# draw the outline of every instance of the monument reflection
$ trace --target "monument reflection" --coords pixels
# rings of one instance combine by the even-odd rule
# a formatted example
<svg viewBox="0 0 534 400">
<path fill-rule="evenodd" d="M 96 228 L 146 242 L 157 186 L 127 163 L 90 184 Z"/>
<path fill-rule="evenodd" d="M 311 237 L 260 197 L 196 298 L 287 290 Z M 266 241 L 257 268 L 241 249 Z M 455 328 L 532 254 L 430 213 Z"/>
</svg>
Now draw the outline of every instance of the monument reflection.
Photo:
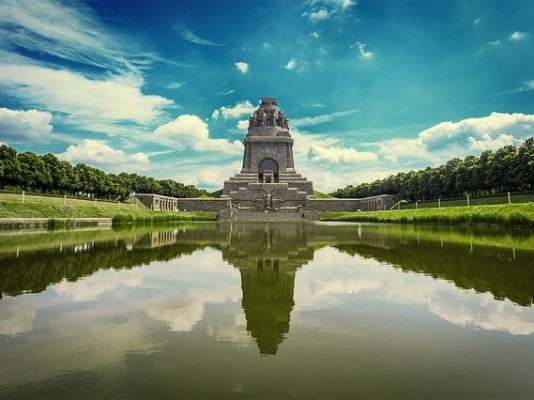
<svg viewBox="0 0 534 400">
<path fill-rule="evenodd" d="M 242 305 L 247 323 L 247 330 L 256 342 L 261 355 L 273 355 L 277 353 L 279 346 L 288 335 L 291 315 L 294 305 L 294 296 L 295 276 L 298 269 L 313 259 L 314 247 L 310 245 L 307 236 L 311 227 L 309 223 L 297 224 L 237 224 L 227 225 L 229 242 L 221 248 L 224 259 L 235 267 L 239 269 L 241 275 Z"/>
</svg>

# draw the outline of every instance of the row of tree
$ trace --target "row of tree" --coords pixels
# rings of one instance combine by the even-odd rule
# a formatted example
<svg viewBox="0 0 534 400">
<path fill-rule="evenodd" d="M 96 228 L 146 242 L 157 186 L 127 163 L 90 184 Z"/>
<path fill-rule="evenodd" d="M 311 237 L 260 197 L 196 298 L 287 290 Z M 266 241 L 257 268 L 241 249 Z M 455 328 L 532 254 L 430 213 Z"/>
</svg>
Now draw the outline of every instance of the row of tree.
<svg viewBox="0 0 534 400">
<path fill-rule="evenodd" d="M 453 158 L 444 165 L 434 168 L 428 167 L 424 170 L 403 172 L 369 183 L 363 183 L 356 186 L 350 185 L 342 189 L 338 189 L 330 195 L 340 198 L 359 198 L 383 194 L 397 194 L 402 198 L 414 201 L 441 198 L 459 197 L 468 194 L 472 196 L 514 191 L 534 190 L 534 136 L 524 141 L 520 147 L 510 146 L 505 146 L 494 152 L 490 150 L 485 151 L 478 157 L 471 155 L 463 159 Z"/>
<path fill-rule="evenodd" d="M 115 199 L 128 196 L 131 192 L 144 193 L 152 193 L 175 197 L 198 197 L 207 193 L 206 191 L 168 179 L 160 180 L 150 177 L 126 173 L 114 174 L 105 172 L 82 163 L 73 165 L 66 161 L 61 161 L 54 155 L 50 153 L 41 156 L 31 152 L 18 153 L 15 149 L 4 144 L 0 146 L 0 189 L 29 190 L 38 191 L 42 193 L 50 193 L 78 195 L 106 199 Z"/>
</svg>

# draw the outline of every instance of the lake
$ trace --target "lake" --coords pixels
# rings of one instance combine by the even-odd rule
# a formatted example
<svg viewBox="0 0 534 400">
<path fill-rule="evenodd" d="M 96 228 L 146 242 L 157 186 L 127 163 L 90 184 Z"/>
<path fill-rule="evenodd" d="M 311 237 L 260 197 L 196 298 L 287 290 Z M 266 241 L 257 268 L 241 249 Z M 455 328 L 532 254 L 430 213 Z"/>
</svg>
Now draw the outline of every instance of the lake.
<svg viewBox="0 0 534 400">
<path fill-rule="evenodd" d="M 178 225 L 98 231 L 0 232 L 0 399 L 57 398 L 154 399 L 203 398 L 441 398 L 532 398 L 534 394 L 534 233 L 530 230 L 513 230 L 326 223 L 227 223 L 186 223 Z"/>
</svg>

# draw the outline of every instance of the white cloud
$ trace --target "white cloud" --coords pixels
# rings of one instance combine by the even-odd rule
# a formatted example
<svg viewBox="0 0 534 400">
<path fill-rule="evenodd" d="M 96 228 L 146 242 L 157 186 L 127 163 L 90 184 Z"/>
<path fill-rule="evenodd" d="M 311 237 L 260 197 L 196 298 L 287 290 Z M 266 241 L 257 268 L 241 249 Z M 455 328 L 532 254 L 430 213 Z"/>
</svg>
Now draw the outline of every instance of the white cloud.
<svg viewBox="0 0 534 400">
<path fill-rule="evenodd" d="M 507 145 L 513 145 L 515 142 L 513 135 L 501 134 L 497 138 L 493 138 L 487 133 L 483 133 L 479 139 L 472 137 L 473 136 L 468 137 L 468 145 L 469 149 L 480 152 L 487 150 L 494 150 L 498 149 Z"/>
<path fill-rule="evenodd" d="M 486 117 L 464 119 L 458 122 L 443 122 L 424 131 L 419 134 L 419 138 L 429 150 L 439 149 L 453 142 L 464 145 L 467 138 L 471 137 L 482 140 L 495 139 L 504 133 L 511 134 L 518 138 L 531 135 L 531 130 L 534 125 L 534 115 L 527 115 L 519 113 L 509 114 L 495 112 Z"/>
<path fill-rule="evenodd" d="M 509 39 L 513 41 L 520 41 L 526 38 L 527 34 L 528 33 L 516 31 L 510 35 Z"/>
<path fill-rule="evenodd" d="M 178 32 L 184 40 L 197 44 L 207 46 L 222 46 L 223 44 L 210 41 L 202 38 L 197 35 L 191 31 L 183 24 L 176 23 L 172 27 L 173 30 Z"/>
<path fill-rule="evenodd" d="M 511 114 L 495 112 L 486 117 L 470 118 L 455 122 L 448 121 L 438 124 L 419 133 L 417 138 L 396 138 L 378 143 L 380 149 L 379 153 L 389 160 L 394 162 L 401 158 L 411 158 L 415 157 L 428 160 L 434 165 L 442 164 L 454 157 L 462 157 L 485 150 L 496 150 L 504 145 L 517 144 L 526 137 L 532 136 L 532 130 L 534 126 L 534 115 L 529 115 L 518 113 Z"/>
<path fill-rule="evenodd" d="M 127 155 L 121 150 L 116 150 L 114 149 L 104 141 L 92 139 L 84 139 L 77 145 L 70 145 L 65 152 L 56 155 L 57 157 L 62 160 L 74 163 L 82 162 L 108 165 L 130 163 L 148 164 L 149 162 L 148 156 L 144 153 L 140 152 L 132 155 Z"/>
<path fill-rule="evenodd" d="M 319 10 L 311 12 L 306 12 L 301 15 L 307 17 L 310 21 L 315 22 L 321 21 L 326 19 L 330 16 L 330 12 L 328 10 L 324 9 L 319 9 Z"/>
<path fill-rule="evenodd" d="M 235 62 L 234 64 L 239 71 L 244 74 L 245 74 L 248 72 L 249 68 L 249 64 L 245 62 Z"/>
<path fill-rule="evenodd" d="M 20 296 L 19 298 L 6 296 L 2 300 L 2 307 L 0 307 L 0 335 L 14 336 L 18 334 L 32 331 L 34 326 L 33 324 L 36 316 L 36 306 L 34 300 L 36 298 L 29 296 Z"/>
<path fill-rule="evenodd" d="M 416 139 L 395 138 L 381 142 L 379 143 L 379 153 L 387 160 L 391 162 L 398 162 L 399 157 L 412 157 L 424 159 L 429 159 L 430 155 L 427 149 L 421 141 L 422 140 Z"/>
<path fill-rule="evenodd" d="M 115 290 L 119 287 L 134 287 L 142 285 L 142 279 L 140 275 L 132 274 L 125 278 L 119 271 L 113 270 L 102 270 L 95 274 L 89 279 L 78 280 L 77 285 L 74 285 L 65 279 L 51 288 L 60 296 L 66 296 L 74 302 L 83 302 L 96 300 L 104 293 Z"/>
<path fill-rule="evenodd" d="M 249 121 L 247 120 L 239 120 L 237 124 L 237 130 L 241 132 L 245 132 L 245 134 L 248 130 L 249 125 Z"/>
<path fill-rule="evenodd" d="M 225 139 L 214 139 L 209 137 L 208 125 L 198 117 L 194 115 L 185 114 L 179 116 L 174 120 L 158 127 L 153 133 L 156 138 L 163 141 L 166 145 L 182 150 L 186 148 L 190 148 L 200 152 L 213 151 L 229 154 L 240 154 L 242 151 L 242 144 L 238 141 L 230 142 Z"/>
<path fill-rule="evenodd" d="M 0 85 L 11 95 L 25 100 L 30 103 L 45 107 L 49 110 L 67 114 L 78 118 L 82 125 L 83 121 L 100 120 L 106 120 L 110 122 L 121 121 L 131 121 L 142 124 L 148 123 L 162 115 L 162 109 L 173 104 L 171 100 L 155 95 L 142 95 L 141 88 L 143 81 L 139 75 L 131 74 L 112 76 L 102 80 L 88 78 L 66 70 L 59 70 L 33 65 L 25 65 L 5 64 L 0 66 Z"/>
<path fill-rule="evenodd" d="M 312 293 L 317 296 L 320 296 L 328 294 L 353 294 L 361 292 L 365 290 L 375 290 L 383 286 L 380 280 L 372 278 L 360 278 L 356 279 L 336 278 L 338 279 L 329 280 L 320 279 L 312 283 Z"/>
<path fill-rule="evenodd" d="M 356 4 L 356 0 L 309 0 L 304 4 L 310 8 L 300 15 L 306 18 L 311 22 L 314 23 L 326 20 L 335 17 L 341 17 L 348 12 L 349 9 Z"/>
<path fill-rule="evenodd" d="M 16 47 L 23 48 L 28 51 L 43 53 L 66 60 L 100 67 L 113 70 L 119 69 L 129 71 L 136 69 L 135 62 L 121 56 L 124 40 L 121 34 L 100 22 L 91 9 L 78 2 L 62 2 L 43 0 L 37 2 L 30 0 L 5 0 L 0 3 L 0 31 L 5 31 L 0 42 L 0 46 L 9 50 Z M 129 39 L 128 46 L 135 49 L 135 43 Z M 140 65 L 146 61 L 139 60 Z"/>
<path fill-rule="evenodd" d="M 328 147 L 324 147 L 317 145 L 313 145 L 309 147 L 308 156 L 312 161 L 326 161 L 334 163 L 354 163 L 376 161 L 378 157 L 375 153 L 367 151 L 365 152 L 361 152 L 354 148 Z"/>
<path fill-rule="evenodd" d="M 188 185 L 192 185 L 203 188 L 209 191 L 213 191 L 221 189 L 224 181 L 238 173 L 242 167 L 241 161 L 237 161 L 219 165 L 215 168 L 211 165 L 196 164 L 189 167 L 188 170 L 194 169 L 195 174 L 189 174 L 185 175 L 178 174 L 175 178 L 176 180 Z M 241 154 L 243 150 L 243 146 L 241 144 Z"/>
<path fill-rule="evenodd" d="M 293 70 L 297 65 L 297 63 L 295 59 L 291 58 L 289 62 L 285 65 L 285 68 L 289 70 Z"/>
<path fill-rule="evenodd" d="M 225 119 L 234 119 L 239 118 L 245 115 L 250 116 L 257 108 L 257 106 L 254 106 L 249 100 L 245 100 L 240 102 L 236 102 L 235 106 L 231 107 L 224 106 L 217 110 L 212 113 L 212 119 L 218 119 L 220 115 Z"/>
<path fill-rule="evenodd" d="M 188 332 L 192 330 L 199 321 L 201 321 L 204 313 L 204 303 L 197 301 L 178 301 L 174 300 L 167 303 L 148 305 L 145 311 L 151 317 L 166 323 L 169 327 L 171 331 L 178 332 Z"/>
<path fill-rule="evenodd" d="M 364 50 L 366 49 L 367 44 L 358 42 L 354 45 L 349 46 L 352 48 L 356 48 L 358 49 L 359 57 L 362 59 L 368 60 L 373 58 L 374 54 L 373 52 Z"/>
<path fill-rule="evenodd" d="M 291 126 L 298 127 L 313 126 L 332 121 L 337 118 L 346 116 L 360 111 L 356 109 L 349 110 L 343 111 L 311 117 L 304 117 L 293 119 L 291 122 Z"/>
<path fill-rule="evenodd" d="M 178 89 L 182 88 L 185 84 L 184 82 L 174 82 L 169 84 L 165 87 L 168 89 Z"/>
<path fill-rule="evenodd" d="M 54 127 L 50 124 L 53 116 L 49 113 L 36 110 L 30 110 L 24 111 L 16 110 L 12 110 L 5 108 L 0 108 L 0 139 L 15 143 L 29 141 L 41 142 L 47 140 Z"/>
</svg>

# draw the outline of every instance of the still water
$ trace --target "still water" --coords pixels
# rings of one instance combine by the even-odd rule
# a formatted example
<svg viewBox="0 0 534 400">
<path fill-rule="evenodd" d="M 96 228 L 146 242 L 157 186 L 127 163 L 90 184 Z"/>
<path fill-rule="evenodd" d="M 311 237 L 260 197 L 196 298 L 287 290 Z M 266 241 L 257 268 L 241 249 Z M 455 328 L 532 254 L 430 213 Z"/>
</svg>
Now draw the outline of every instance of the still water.
<svg viewBox="0 0 534 400">
<path fill-rule="evenodd" d="M 206 223 L 116 231 L 21 233 L 0 233 L 0 398 L 97 398 L 120 399 L 238 398 L 532 398 L 534 394 L 534 235 L 532 231 L 466 230 L 407 226 L 309 223 L 266 224 Z"/>
</svg>

